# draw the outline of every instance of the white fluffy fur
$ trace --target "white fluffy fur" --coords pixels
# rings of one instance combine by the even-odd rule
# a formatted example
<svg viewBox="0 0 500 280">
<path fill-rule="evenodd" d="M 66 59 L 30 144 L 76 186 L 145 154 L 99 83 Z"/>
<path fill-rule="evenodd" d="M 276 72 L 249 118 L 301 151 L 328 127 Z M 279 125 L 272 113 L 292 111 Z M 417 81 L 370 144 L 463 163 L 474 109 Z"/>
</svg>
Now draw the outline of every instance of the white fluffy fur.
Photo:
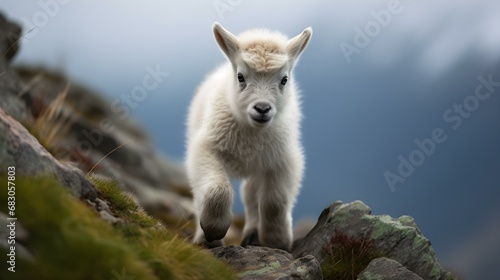
<svg viewBox="0 0 500 280">
<path fill-rule="evenodd" d="M 304 166 L 304 158 L 300 141 L 300 126 L 301 116 L 298 92 L 292 74 L 292 70 L 300 55 L 307 45 L 312 34 L 312 28 L 307 28 L 299 35 L 289 40 L 284 35 L 263 30 L 251 30 L 236 37 L 226 30 L 220 24 L 214 23 L 213 29 L 216 40 L 229 61 L 217 69 L 207 78 L 197 91 L 189 110 L 188 124 L 187 169 L 194 196 L 197 229 L 194 238 L 194 242 L 215 246 L 220 245 L 230 225 L 232 217 L 231 211 L 234 194 L 230 178 L 242 178 L 242 198 L 245 208 L 245 224 L 243 245 L 261 245 L 289 250 L 292 239 L 292 209 L 301 184 Z M 255 107 L 259 104 L 268 105 L 271 109 L 267 114 L 260 114 Z M 271 118 L 265 123 L 260 123 L 253 118 Z M 244 77 L 245 83 L 238 82 L 238 72 Z M 280 84 L 286 75 L 289 81 L 284 85 Z"/>
</svg>

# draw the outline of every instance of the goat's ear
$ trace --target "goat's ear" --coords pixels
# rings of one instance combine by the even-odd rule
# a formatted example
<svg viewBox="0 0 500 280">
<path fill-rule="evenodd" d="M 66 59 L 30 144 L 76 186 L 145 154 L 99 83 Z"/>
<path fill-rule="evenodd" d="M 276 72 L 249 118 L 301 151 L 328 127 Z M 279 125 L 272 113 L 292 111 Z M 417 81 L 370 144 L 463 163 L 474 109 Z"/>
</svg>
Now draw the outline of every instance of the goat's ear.
<svg viewBox="0 0 500 280">
<path fill-rule="evenodd" d="M 217 22 L 216 21 L 213 25 L 213 32 L 216 40 L 219 46 L 229 59 L 232 60 L 234 56 L 239 50 L 239 44 L 236 37 L 228 31 L 222 27 L 222 25 Z"/>
<path fill-rule="evenodd" d="M 307 27 L 309 28 L 304 29 L 302 33 L 289 40 L 287 44 L 287 52 L 290 58 L 295 61 L 297 60 L 308 44 L 312 35 L 313 31 L 311 27 Z"/>
</svg>

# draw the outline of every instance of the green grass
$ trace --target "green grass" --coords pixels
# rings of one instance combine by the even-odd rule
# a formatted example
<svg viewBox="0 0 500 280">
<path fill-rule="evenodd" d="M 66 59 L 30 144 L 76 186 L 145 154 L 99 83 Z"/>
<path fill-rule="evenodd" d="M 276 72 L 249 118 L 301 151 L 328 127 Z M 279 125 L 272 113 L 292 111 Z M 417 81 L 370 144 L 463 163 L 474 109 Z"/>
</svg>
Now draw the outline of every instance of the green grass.
<svg viewBox="0 0 500 280">
<path fill-rule="evenodd" d="M 235 275 L 227 266 L 213 257 L 206 251 L 192 245 L 168 231 L 136 206 L 131 197 L 120 191 L 112 182 L 95 181 L 100 197 L 109 201 L 113 214 L 122 220 L 112 226 L 98 217 L 97 213 L 82 202 L 73 197 L 52 178 L 16 178 L 16 218 L 30 233 L 23 245 L 36 257 L 34 262 L 26 261 L 17 256 L 15 273 L 7 271 L 4 260 L 4 269 L 0 270 L 0 279 L 119 279 L 123 272 L 132 279 L 234 279 Z M 0 191 L 0 205 L 7 205 L 7 191 Z M 7 251 L 2 247 L 0 251 L 5 261 Z M 0 176 L 0 182 L 7 182 L 5 177 Z"/>
<path fill-rule="evenodd" d="M 129 194 L 119 189 L 114 181 L 96 178 L 91 177 L 90 180 L 96 185 L 100 198 L 107 200 L 110 204 L 114 211 L 121 215 L 129 213 L 132 211 L 137 211 L 138 209 L 137 205 L 134 201 L 133 197 Z"/>
<path fill-rule="evenodd" d="M 381 253 L 377 252 L 369 239 L 364 236 L 358 239 L 349 236 L 336 230 L 329 243 L 326 244 L 323 249 L 329 256 L 329 258 L 321 264 L 324 280 L 354 280 L 361 271 L 365 269 L 372 260 L 383 256 Z"/>
</svg>

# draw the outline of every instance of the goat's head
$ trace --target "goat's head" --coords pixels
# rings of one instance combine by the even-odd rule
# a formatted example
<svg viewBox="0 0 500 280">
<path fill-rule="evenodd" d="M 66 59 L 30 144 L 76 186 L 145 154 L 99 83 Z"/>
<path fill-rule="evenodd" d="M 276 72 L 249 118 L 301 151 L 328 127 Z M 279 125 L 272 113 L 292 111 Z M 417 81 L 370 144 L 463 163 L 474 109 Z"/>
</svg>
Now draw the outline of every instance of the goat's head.
<svg viewBox="0 0 500 280">
<path fill-rule="evenodd" d="M 266 30 L 251 30 L 236 37 L 218 23 L 214 23 L 213 30 L 217 43 L 232 64 L 234 74 L 232 80 L 228 82 L 233 90 L 228 91 L 230 106 L 238 120 L 245 122 L 254 127 L 265 127 L 270 125 L 273 119 L 277 118 L 285 108 L 291 94 L 288 89 L 292 86 L 294 82 L 291 76 L 293 68 L 299 57 L 306 47 L 312 35 L 312 28 L 307 28 L 300 34 L 289 40 L 283 35 L 279 33 L 272 33 Z"/>
</svg>

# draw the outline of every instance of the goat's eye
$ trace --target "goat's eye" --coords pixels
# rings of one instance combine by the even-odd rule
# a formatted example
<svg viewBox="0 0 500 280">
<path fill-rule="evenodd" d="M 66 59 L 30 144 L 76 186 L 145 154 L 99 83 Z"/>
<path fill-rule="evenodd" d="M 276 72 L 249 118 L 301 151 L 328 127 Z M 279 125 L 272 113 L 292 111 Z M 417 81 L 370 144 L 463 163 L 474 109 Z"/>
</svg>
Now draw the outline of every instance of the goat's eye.
<svg viewBox="0 0 500 280">
<path fill-rule="evenodd" d="M 245 81 L 245 80 L 242 74 L 240 73 L 238 73 L 237 76 L 237 78 L 240 83 L 244 83 Z"/>
<path fill-rule="evenodd" d="M 283 77 L 281 81 L 281 85 L 285 85 L 286 84 L 288 80 L 287 76 Z"/>
</svg>

